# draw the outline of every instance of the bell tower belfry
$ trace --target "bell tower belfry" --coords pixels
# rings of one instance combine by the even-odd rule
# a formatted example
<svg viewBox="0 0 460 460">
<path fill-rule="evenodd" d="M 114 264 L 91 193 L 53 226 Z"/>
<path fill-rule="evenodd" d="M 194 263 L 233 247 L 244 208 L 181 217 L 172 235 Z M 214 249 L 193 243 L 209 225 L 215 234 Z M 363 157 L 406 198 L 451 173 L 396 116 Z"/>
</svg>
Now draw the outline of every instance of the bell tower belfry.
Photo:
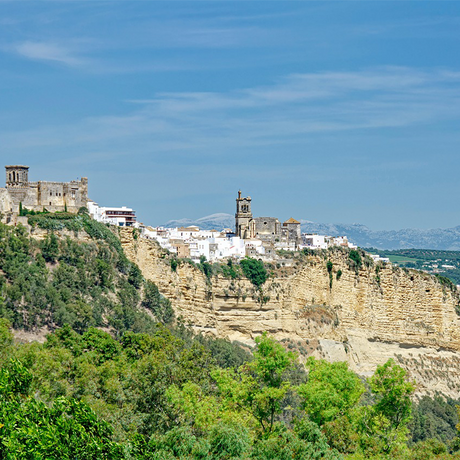
<svg viewBox="0 0 460 460">
<path fill-rule="evenodd" d="M 28 173 L 29 167 L 20 165 L 13 165 L 9 166 L 5 166 L 6 174 L 6 184 L 7 188 L 16 187 L 27 187 L 29 183 L 28 178 Z"/>
<path fill-rule="evenodd" d="M 241 197 L 241 191 L 238 191 L 238 197 L 236 200 L 235 228 L 235 234 L 241 238 L 252 238 L 251 225 L 252 217 L 253 219 L 251 208 L 251 197 Z"/>
</svg>

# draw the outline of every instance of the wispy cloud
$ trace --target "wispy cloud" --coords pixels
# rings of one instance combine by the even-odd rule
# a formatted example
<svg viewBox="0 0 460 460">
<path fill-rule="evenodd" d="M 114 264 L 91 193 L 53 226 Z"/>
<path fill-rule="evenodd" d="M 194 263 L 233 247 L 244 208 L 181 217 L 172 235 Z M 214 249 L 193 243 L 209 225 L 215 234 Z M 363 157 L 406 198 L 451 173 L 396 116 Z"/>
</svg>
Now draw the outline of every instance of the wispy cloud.
<svg viewBox="0 0 460 460">
<path fill-rule="evenodd" d="M 212 158 L 218 152 L 224 155 L 246 155 L 249 162 L 251 157 L 258 158 L 267 150 L 283 151 L 289 146 L 298 150 L 310 142 L 313 136 L 330 136 L 338 132 L 386 129 L 434 123 L 444 120 L 456 120 L 460 118 L 460 72 L 440 70 L 426 71 L 395 66 L 352 72 L 327 72 L 290 75 L 271 85 L 221 92 L 182 92 L 157 94 L 154 98 L 131 101 L 137 106 L 123 116 L 108 116 L 86 118 L 70 126 L 49 126 L 25 133 L 16 133 L 3 136 L 3 145 L 11 148 L 26 149 L 32 146 L 65 147 L 93 152 L 112 150 L 122 155 L 134 149 L 139 156 L 155 153 L 179 155 L 183 160 L 189 155 L 198 153 L 201 158 Z"/>
<path fill-rule="evenodd" d="M 25 41 L 11 46 L 10 49 L 20 55 L 28 59 L 50 61 L 56 62 L 73 67 L 78 67 L 87 63 L 87 61 L 76 56 L 72 50 L 56 43 L 33 41 Z"/>
</svg>

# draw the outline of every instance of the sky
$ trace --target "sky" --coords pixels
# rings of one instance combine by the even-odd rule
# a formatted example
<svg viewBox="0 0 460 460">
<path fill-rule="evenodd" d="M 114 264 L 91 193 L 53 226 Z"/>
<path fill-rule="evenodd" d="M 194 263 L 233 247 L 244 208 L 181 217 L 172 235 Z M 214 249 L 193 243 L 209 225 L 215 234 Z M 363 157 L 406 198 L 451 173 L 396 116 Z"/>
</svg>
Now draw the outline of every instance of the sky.
<svg viewBox="0 0 460 460">
<path fill-rule="evenodd" d="M 339 223 L 362 223 L 375 230 L 409 228 L 445 228 L 459 225 L 460 111 L 460 2 L 426 1 L 192 1 L 0 0 L 0 157 L 4 164 L 29 164 L 29 180 L 69 181 L 87 175 L 90 198 L 104 206 L 131 206 L 142 222 L 156 226 L 173 219 L 196 218 L 215 213 L 234 213 L 237 190 L 252 197 L 253 215 Z"/>
</svg>

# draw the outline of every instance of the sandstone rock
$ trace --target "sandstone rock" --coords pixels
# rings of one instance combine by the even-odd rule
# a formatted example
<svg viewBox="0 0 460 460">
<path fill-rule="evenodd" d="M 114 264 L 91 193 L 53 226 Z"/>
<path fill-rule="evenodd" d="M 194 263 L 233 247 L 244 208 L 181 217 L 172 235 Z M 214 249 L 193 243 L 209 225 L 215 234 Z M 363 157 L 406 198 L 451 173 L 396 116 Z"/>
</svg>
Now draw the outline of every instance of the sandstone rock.
<svg viewBox="0 0 460 460">
<path fill-rule="evenodd" d="M 266 302 L 261 301 L 261 295 L 247 279 L 231 280 L 218 276 L 209 281 L 200 270 L 187 263 L 180 264 L 175 273 L 171 268 L 168 256 L 154 241 L 133 238 L 132 229 L 121 229 L 120 236 L 123 248 L 128 258 L 139 265 L 145 278 L 155 282 L 163 295 L 170 299 L 177 316 L 197 331 L 253 345 L 255 337 L 265 331 L 306 355 L 311 354 L 331 360 L 346 360 L 354 371 L 362 375 L 370 376 L 378 365 L 393 357 L 416 379 L 419 393 L 431 393 L 437 390 L 455 397 L 460 397 L 460 318 L 456 311 L 459 304 L 459 294 L 440 284 L 435 277 L 414 270 L 406 271 L 390 264 L 382 265 L 377 273 L 374 266 L 363 266 L 358 272 L 349 268 L 347 254 L 339 251 L 330 254 L 329 258 L 333 263 L 333 279 L 331 288 L 325 260 L 321 255 L 307 257 L 294 271 L 279 271 L 262 286 Z M 336 279 L 337 270 L 343 271 L 340 280 Z"/>
</svg>

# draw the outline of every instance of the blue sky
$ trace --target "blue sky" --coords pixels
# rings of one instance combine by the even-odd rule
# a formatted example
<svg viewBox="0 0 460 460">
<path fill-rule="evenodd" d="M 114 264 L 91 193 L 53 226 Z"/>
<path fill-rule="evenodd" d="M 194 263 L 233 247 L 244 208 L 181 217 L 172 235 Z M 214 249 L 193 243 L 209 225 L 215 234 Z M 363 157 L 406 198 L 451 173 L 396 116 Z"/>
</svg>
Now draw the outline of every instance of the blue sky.
<svg viewBox="0 0 460 460">
<path fill-rule="evenodd" d="M 176 218 L 195 218 L 218 212 L 232 213 L 238 188 L 253 198 L 253 214 L 326 222 L 363 223 L 374 229 L 451 227 L 459 224 L 460 114 L 460 2 L 434 1 L 296 1 L 55 1 L 0 1 L 0 154 L 3 164 L 29 164 L 31 180 L 69 180 L 82 176 L 89 176 L 91 198 L 103 205 L 126 205 L 135 208 L 142 222 L 157 225 Z"/>
</svg>

